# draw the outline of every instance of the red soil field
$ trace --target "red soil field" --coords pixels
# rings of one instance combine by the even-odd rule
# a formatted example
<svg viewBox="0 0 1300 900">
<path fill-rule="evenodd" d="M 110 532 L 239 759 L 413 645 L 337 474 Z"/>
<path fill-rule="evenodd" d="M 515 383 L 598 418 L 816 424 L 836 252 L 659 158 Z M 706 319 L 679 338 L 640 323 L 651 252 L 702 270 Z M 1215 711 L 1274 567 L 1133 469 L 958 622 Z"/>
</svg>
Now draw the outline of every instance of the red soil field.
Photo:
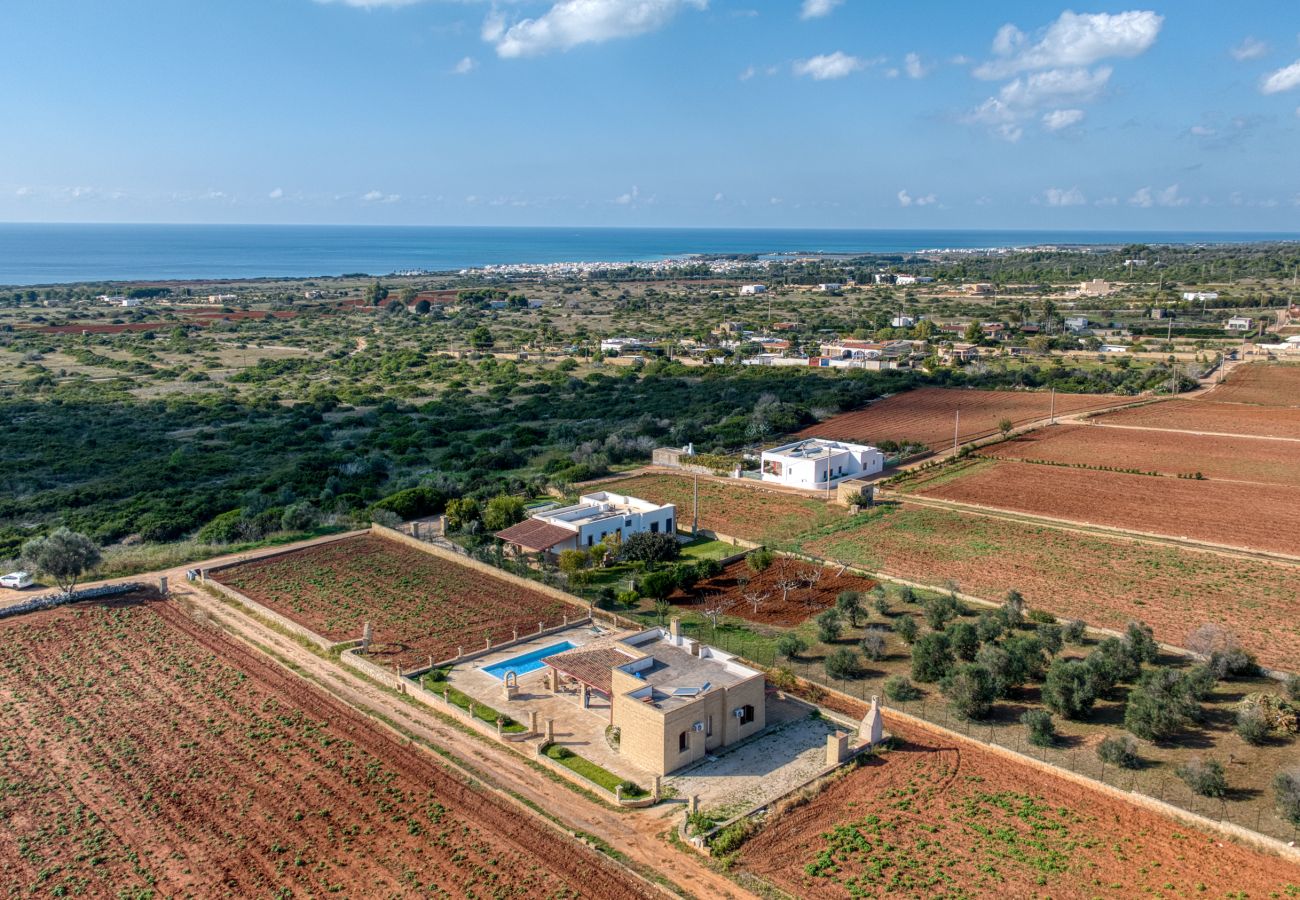
<svg viewBox="0 0 1300 900">
<path fill-rule="evenodd" d="M 1160 641 L 1182 646 L 1191 632 L 1206 622 L 1220 624 L 1234 631 L 1263 664 L 1291 671 L 1300 671 L 1300 620 L 1294 610 L 1300 567 L 1089 534 L 1068 533 L 1054 526 L 1012 521 L 952 510 L 906 505 L 882 508 L 860 525 L 804 543 L 805 551 L 906 580 L 935 585 L 954 580 L 969 594 L 998 602 L 1011 588 L 1023 593 L 1031 607 L 1045 610 L 1063 618 L 1077 618 L 1099 627 L 1120 629 L 1137 618 L 1151 625 Z"/>
<path fill-rule="evenodd" d="M 197 625 L 170 601 L 36 613 L 0 622 L 0 757 L 6 774 L 0 794 L 0 862 L 10 893 L 103 896 L 398 896 L 407 895 L 551 897 L 565 891 L 606 898 L 648 895 L 638 883 L 586 849 L 564 841 L 502 799 L 463 782 L 417 749 L 390 737 L 371 722 L 223 634 Z"/>
<path fill-rule="evenodd" d="M 1202 481 L 1095 471 L 1008 461 L 982 461 L 971 466 L 964 475 L 918 487 L 919 495 L 1083 523 L 1204 541 L 1239 548 L 1262 550 L 1300 556 L 1300 488 L 1218 481 Z"/>
<path fill-rule="evenodd" d="M 1300 883 L 1300 866 L 1179 823 L 1087 787 L 910 723 L 903 725 L 887 716 L 887 728 L 902 739 L 901 746 L 844 777 L 807 803 L 778 816 L 742 847 L 737 866 L 802 899 L 891 896 L 1114 898 L 1145 896 L 1285 896 Z"/>
<path fill-rule="evenodd" d="M 847 510 L 819 499 L 737 483 L 701 477 L 699 481 L 699 528 L 750 541 L 778 543 L 808 529 L 841 520 L 847 515 Z M 598 488 L 624 493 L 659 503 L 676 504 L 678 527 L 686 530 L 692 524 L 694 481 L 690 475 L 650 474 L 613 482 L 601 482 Z"/>
<path fill-rule="evenodd" d="M 31 329 L 39 333 L 54 334 L 115 334 L 127 332 L 159 331 L 172 328 L 186 323 L 180 322 L 158 322 L 140 323 L 131 323 L 107 324 L 76 323 L 58 326 L 43 326 Z"/>
<path fill-rule="evenodd" d="M 959 438 L 963 442 L 994 434 L 1001 420 L 1008 419 L 1018 425 L 1049 417 L 1053 403 L 1048 392 L 1011 391 L 991 391 L 939 388 L 920 388 L 874 402 L 862 409 L 840 414 L 798 433 L 795 437 L 815 437 L 868 443 L 916 441 L 936 450 L 952 444 L 956 414 L 960 412 Z M 1055 397 L 1056 415 L 1103 409 L 1134 401 L 1130 398 L 1109 395 L 1057 393 Z"/>
<path fill-rule="evenodd" d="M 1100 424 L 1223 434 L 1238 434 L 1264 437 L 1300 439 L 1300 409 L 1279 407 L 1269 408 L 1239 404 L 1221 403 L 1203 400 L 1175 400 L 1107 413 L 1093 420 Z"/>
<path fill-rule="evenodd" d="M 837 577 L 838 567 L 825 567 L 779 556 L 770 567 L 760 573 L 753 572 L 744 559 L 730 564 L 717 577 L 698 582 L 688 593 L 678 589 L 668 599 L 675 605 L 690 606 L 715 595 L 726 605 L 726 614 L 758 623 L 792 627 L 834 605 L 840 592 L 853 590 L 864 594 L 877 584 L 872 580 L 849 574 Z M 780 586 L 781 581 L 796 581 L 805 573 L 821 575 L 813 585 L 802 582 L 784 592 Z M 746 594 L 762 596 L 756 613 L 753 603 L 745 598 Z"/>
<path fill-rule="evenodd" d="M 582 612 L 575 606 L 443 558 L 382 538 L 367 535 L 317 545 L 215 572 L 215 579 L 334 642 L 359 638 L 365 622 L 372 622 L 376 643 L 371 653 L 408 669 L 426 663 L 430 655 L 438 662 L 456 655 L 459 646 L 469 650 L 480 648 L 489 634 L 495 643 L 511 638 L 516 626 L 522 634 L 536 631 L 539 621 L 554 627 L 566 613 L 573 619 Z"/>
<path fill-rule="evenodd" d="M 1212 480 L 1234 480 L 1300 487 L 1300 443 L 1246 438 L 1180 434 L 1164 431 L 1124 429 L 1089 426 L 1064 425 L 1039 430 L 979 451 L 980 455 L 1005 459 L 1044 460 L 1075 465 L 1107 466 L 1160 472 L 1171 475 L 1200 473 Z"/>
<path fill-rule="evenodd" d="M 1251 363 L 1234 369 L 1227 377 L 1224 383 L 1212 389 L 1206 396 L 1210 401 L 1229 402 L 1270 406 L 1300 408 L 1300 365 Z"/>
</svg>

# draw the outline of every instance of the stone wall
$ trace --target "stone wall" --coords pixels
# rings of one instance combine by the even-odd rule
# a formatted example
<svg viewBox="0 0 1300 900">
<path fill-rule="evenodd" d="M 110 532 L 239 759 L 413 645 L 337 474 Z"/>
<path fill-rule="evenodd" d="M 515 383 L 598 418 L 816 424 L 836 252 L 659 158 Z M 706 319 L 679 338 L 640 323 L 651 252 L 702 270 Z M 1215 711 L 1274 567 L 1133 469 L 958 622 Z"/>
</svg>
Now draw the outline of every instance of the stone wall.
<svg viewBox="0 0 1300 900">
<path fill-rule="evenodd" d="M 272 622 L 278 627 L 291 634 L 308 641 L 320 648 L 327 651 L 336 643 L 312 631 L 281 614 L 255 601 L 238 591 L 211 578 L 207 578 L 204 583 L 212 590 L 244 606 L 256 615 Z"/>
</svg>

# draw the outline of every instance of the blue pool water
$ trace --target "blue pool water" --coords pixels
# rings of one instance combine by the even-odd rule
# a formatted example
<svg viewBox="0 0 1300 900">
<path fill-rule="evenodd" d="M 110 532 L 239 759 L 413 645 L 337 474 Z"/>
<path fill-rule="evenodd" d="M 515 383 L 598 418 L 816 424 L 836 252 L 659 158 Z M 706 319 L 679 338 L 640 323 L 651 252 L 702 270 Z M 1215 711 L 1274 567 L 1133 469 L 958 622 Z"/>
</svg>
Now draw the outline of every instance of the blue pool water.
<svg viewBox="0 0 1300 900">
<path fill-rule="evenodd" d="M 568 641 L 564 641 L 526 654 L 522 654 L 485 667 L 483 671 L 502 681 L 507 671 L 514 671 L 519 676 L 539 669 L 543 667 L 542 659 L 575 648 L 575 645 Z"/>
</svg>

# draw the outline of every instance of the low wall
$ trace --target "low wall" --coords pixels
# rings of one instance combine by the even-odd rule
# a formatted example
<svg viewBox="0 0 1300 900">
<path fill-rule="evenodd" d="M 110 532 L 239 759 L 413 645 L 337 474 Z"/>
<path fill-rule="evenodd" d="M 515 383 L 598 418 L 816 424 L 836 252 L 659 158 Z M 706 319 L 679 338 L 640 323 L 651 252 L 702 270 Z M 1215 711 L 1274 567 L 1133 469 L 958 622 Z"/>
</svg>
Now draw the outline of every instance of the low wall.
<svg viewBox="0 0 1300 900">
<path fill-rule="evenodd" d="M 595 623 L 592 614 L 588 613 L 561 624 L 526 634 L 521 634 L 519 638 L 484 647 L 471 652 L 439 661 L 434 661 L 432 665 L 428 665 L 409 670 L 402 673 L 404 677 L 410 677 L 450 665 L 459 665 L 486 655 L 526 643 L 535 639 L 561 633 L 576 626 Z"/>
<path fill-rule="evenodd" d="M 142 589 L 145 585 L 135 582 L 100 586 L 76 591 L 69 594 L 61 593 L 44 594 L 18 604 L 0 609 L 0 619 L 58 607 L 81 601 L 121 595 Z"/>
<path fill-rule="evenodd" d="M 360 529 L 315 539 L 308 542 L 279 548 L 269 549 L 265 552 L 252 552 L 242 555 L 236 560 L 209 567 L 201 570 L 205 576 L 210 573 L 217 573 L 249 563 L 273 559 L 294 554 L 313 547 L 325 545 L 344 540 L 355 538 L 366 534 L 368 530 Z"/>
<path fill-rule="evenodd" d="M 339 641 L 330 640 L 293 621 L 282 614 L 255 601 L 238 591 L 210 578 L 205 578 L 204 584 L 218 593 L 244 606 L 257 615 L 269 620 L 282 629 L 313 644 L 326 652 Z"/>
</svg>

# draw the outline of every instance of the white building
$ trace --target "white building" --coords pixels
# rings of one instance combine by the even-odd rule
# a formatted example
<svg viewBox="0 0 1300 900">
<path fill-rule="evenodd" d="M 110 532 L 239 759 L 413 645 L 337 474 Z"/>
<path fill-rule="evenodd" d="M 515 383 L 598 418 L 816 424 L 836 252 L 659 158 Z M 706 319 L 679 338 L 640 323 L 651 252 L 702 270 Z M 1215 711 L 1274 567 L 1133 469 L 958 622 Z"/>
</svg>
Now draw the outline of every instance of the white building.
<svg viewBox="0 0 1300 900">
<path fill-rule="evenodd" d="M 1210 291 L 1198 291 L 1194 292 L 1185 292 L 1181 295 L 1183 300 L 1189 302 L 1205 302 L 1218 300 L 1219 296 L 1218 292 Z"/>
<path fill-rule="evenodd" d="M 899 315 L 891 318 L 891 327 L 896 328 L 910 328 L 915 326 L 916 320 L 914 317 L 906 315 Z"/>
<path fill-rule="evenodd" d="M 1252 331 L 1255 326 L 1255 321 L 1252 317 L 1236 316 L 1229 318 L 1224 328 L 1229 331 L 1243 332 Z"/>
<path fill-rule="evenodd" d="M 905 274 L 900 274 L 895 277 L 894 283 L 900 285 L 906 285 L 932 283 L 935 279 L 929 276 Z"/>
<path fill-rule="evenodd" d="M 207 296 L 207 302 L 213 304 L 222 304 L 234 302 L 239 298 L 234 294 L 213 294 Z"/>
<path fill-rule="evenodd" d="M 140 298 L 130 297 L 123 297 L 120 302 L 120 306 L 126 308 L 133 308 L 142 306 L 144 301 Z"/>
<path fill-rule="evenodd" d="M 1064 324 L 1066 328 L 1072 331 L 1081 331 L 1087 329 L 1089 325 L 1089 321 L 1087 317 L 1083 316 L 1077 316 L 1073 317 L 1065 317 Z"/>
<path fill-rule="evenodd" d="M 128 298 L 123 295 L 108 295 L 98 295 L 97 300 L 108 305 L 115 306 L 122 306 Z"/>
<path fill-rule="evenodd" d="M 672 534 L 676 532 L 676 510 L 673 504 L 660 505 L 634 497 L 602 491 L 582 496 L 578 504 L 538 513 L 524 521 L 497 533 L 497 537 L 526 551 L 557 554 L 565 550 L 593 547 L 611 537 L 624 540 L 634 534 L 646 532 Z"/>
<path fill-rule="evenodd" d="M 602 339 L 600 345 L 601 352 L 612 352 L 619 353 L 643 348 L 647 345 L 645 340 L 637 338 L 626 337 L 624 338 L 612 338 Z"/>
<path fill-rule="evenodd" d="M 846 479 L 876 474 L 883 470 L 885 456 L 878 449 L 869 446 L 815 438 L 810 438 L 774 448 L 761 453 L 761 480 L 796 488 L 811 490 L 830 490 Z"/>
<path fill-rule="evenodd" d="M 740 292 L 741 296 L 748 295 L 756 295 L 766 293 L 767 289 L 765 285 L 760 284 L 741 285 Z"/>
<path fill-rule="evenodd" d="M 1144 259 L 1126 259 L 1123 265 L 1127 268 L 1140 268 L 1148 266 L 1148 261 Z"/>
<path fill-rule="evenodd" d="M 840 283 L 822 283 L 817 285 L 818 291 L 828 293 L 841 290 L 842 286 Z"/>
</svg>

